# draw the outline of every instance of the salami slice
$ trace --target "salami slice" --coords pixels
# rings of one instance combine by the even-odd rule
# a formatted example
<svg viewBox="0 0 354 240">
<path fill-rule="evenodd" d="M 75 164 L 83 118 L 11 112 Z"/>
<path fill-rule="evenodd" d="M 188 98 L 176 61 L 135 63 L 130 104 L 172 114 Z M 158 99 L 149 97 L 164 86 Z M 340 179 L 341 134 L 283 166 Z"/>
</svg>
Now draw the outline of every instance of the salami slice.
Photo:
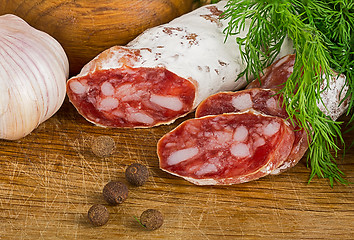
<svg viewBox="0 0 354 240">
<path fill-rule="evenodd" d="M 245 69 L 245 64 L 240 55 L 239 48 L 235 46 L 236 38 L 245 35 L 248 23 L 245 27 L 245 31 L 228 37 L 226 41 L 223 31 L 227 25 L 227 20 L 220 20 L 219 16 L 223 11 L 227 1 L 220 1 L 219 3 L 203 6 L 164 25 L 152 28 L 144 32 L 126 46 L 115 46 L 103 52 L 87 64 L 78 75 L 70 79 L 67 84 L 67 92 L 70 100 L 81 115 L 94 124 L 111 127 L 148 127 L 170 123 L 192 111 L 203 99 L 216 92 L 240 89 L 246 85 L 246 79 L 242 78 L 235 82 L 236 76 Z M 286 41 L 281 54 L 285 54 L 292 50 L 291 45 Z"/>
<path fill-rule="evenodd" d="M 160 168 L 165 171 L 183 178 L 197 185 L 227 185 L 241 183 L 251 181 L 267 175 L 280 166 L 288 157 L 291 151 L 294 139 L 294 133 L 288 122 L 281 118 L 273 116 L 268 116 L 252 111 L 246 111 L 244 112 L 207 116 L 200 118 L 187 120 L 172 131 L 168 133 L 159 140 L 157 150 L 160 161 Z"/>
<path fill-rule="evenodd" d="M 253 109 L 264 114 L 269 115 L 275 116 L 287 119 L 288 115 L 283 105 L 283 101 L 280 94 L 279 96 L 275 90 L 256 88 L 233 92 L 222 92 L 212 95 L 204 100 L 200 104 L 197 108 L 195 113 L 195 117 L 197 118 L 209 115 L 216 115 L 225 113 L 238 112 Z"/>
<path fill-rule="evenodd" d="M 241 91 L 233 92 L 223 92 L 215 94 L 202 101 L 196 110 L 196 118 L 211 115 L 216 115 L 226 113 L 238 112 L 253 109 L 264 114 L 279 117 L 287 120 L 289 117 L 283 104 L 283 100 L 279 94 L 276 91 L 267 89 L 254 88 Z M 308 142 L 306 130 L 300 128 L 298 125 L 292 125 L 292 122 L 289 122 L 289 126 L 293 129 L 295 138 L 291 151 L 286 161 L 270 174 L 278 174 L 296 165 L 304 155 L 308 148 Z"/>
</svg>

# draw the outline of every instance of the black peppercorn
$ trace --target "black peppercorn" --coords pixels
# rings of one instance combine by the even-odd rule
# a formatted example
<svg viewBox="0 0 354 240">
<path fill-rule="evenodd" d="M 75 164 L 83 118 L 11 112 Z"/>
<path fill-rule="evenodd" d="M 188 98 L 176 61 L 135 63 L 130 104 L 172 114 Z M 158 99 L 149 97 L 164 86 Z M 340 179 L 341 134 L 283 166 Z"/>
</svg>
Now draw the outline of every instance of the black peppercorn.
<svg viewBox="0 0 354 240">
<path fill-rule="evenodd" d="M 133 185 L 138 186 L 140 186 L 144 185 L 146 181 L 147 181 L 149 176 L 149 172 L 146 166 L 143 165 L 138 163 L 134 163 L 129 166 L 128 167 L 125 172 L 126 180 Z"/>
<path fill-rule="evenodd" d="M 89 209 L 88 213 L 88 217 L 91 223 L 95 226 L 101 226 L 107 223 L 109 219 L 109 213 L 106 207 L 100 204 L 95 204 Z"/>
<path fill-rule="evenodd" d="M 163 223 L 163 216 L 161 212 L 157 210 L 153 209 L 147 209 L 141 214 L 140 219 L 140 223 L 144 226 L 149 230 L 155 230 L 161 227 Z"/>
<path fill-rule="evenodd" d="M 115 205 L 120 204 L 124 202 L 128 196 L 128 190 L 127 186 L 123 183 L 118 181 L 111 181 L 104 186 L 103 191 L 103 196 L 106 201 L 110 204 Z"/>
</svg>

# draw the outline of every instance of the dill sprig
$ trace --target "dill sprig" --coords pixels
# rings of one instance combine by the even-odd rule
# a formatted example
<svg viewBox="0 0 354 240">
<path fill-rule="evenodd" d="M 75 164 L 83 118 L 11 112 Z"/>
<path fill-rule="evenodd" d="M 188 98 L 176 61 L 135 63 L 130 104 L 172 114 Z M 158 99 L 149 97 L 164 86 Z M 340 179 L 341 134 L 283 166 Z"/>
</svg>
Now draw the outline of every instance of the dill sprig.
<svg viewBox="0 0 354 240">
<path fill-rule="evenodd" d="M 296 119 L 301 127 L 305 128 L 311 138 L 307 158 L 308 165 L 311 169 L 309 183 L 316 176 L 329 179 L 331 187 L 335 181 L 344 184 L 348 183 L 336 163 L 335 158 L 339 149 L 338 144 L 344 144 L 340 129 L 341 122 L 334 121 L 320 110 L 316 104 L 321 101 L 320 93 L 324 90 L 320 88 L 325 82 L 327 87 L 333 75 L 333 70 L 346 75 L 349 88 L 348 95 L 354 96 L 353 63 L 353 42 L 354 38 L 353 19 L 353 2 L 344 0 L 328 1 L 315 0 L 311 1 L 290 0 L 286 1 L 274 0 L 229 0 L 226 6 L 226 10 L 222 17 L 230 20 L 225 30 L 226 36 L 238 33 L 248 25 L 249 29 L 245 37 L 240 37 L 236 39 L 240 49 L 241 55 L 247 66 L 240 76 L 253 76 L 259 78 L 261 71 L 272 63 L 279 52 L 283 41 L 287 36 L 292 39 L 296 54 L 296 58 L 293 73 L 287 81 L 281 91 L 286 101 L 286 109 L 291 119 Z M 351 99 L 349 106 L 348 115 L 354 107 Z"/>
<path fill-rule="evenodd" d="M 316 0 L 308 1 L 302 4 L 297 3 L 298 8 L 297 11 L 307 13 L 302 15 L 305 23 L 315 26 L 323 34 L 324 40 L 331 56 L 329 60 L 331 68 L 335 70 L 336 72 L 345 74 L 347 78 L 347 84 L 349 87 L 349 91 L 347 92 L 347 96 L 354 96 L 354 37 L 354 1 L 350 0 L 328 0 L 326 1 Z M 349 101 L 348 116 L 353 108 L 354 101 Z M 353 114 L 350 121 L 354 121 L 354 116 Z"/>
</svg>

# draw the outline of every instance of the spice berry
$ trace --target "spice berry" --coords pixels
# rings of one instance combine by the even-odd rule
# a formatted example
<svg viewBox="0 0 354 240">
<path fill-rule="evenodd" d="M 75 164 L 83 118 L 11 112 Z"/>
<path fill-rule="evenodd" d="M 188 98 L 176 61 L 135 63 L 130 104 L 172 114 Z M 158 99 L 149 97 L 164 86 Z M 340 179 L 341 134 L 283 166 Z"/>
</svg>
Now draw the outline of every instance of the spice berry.
<svg viewBox="0 0 354 240">
<path fill-rule="evenodd" d="M 146 229 L 151 230 L 155 230 L 161 227 L 163 223 L 163 216 L 161 212 L 157 210 L 153 209 L 147 209 L 141 214 L 140 219 L 140 223 L 146 227 Z"/>
<path fill-rule="evenodd" d="M 109 219 L 109 213 L 106 207 L 100 204 L 94 204 L 88 211 L 88 217 L 91 223 L 95 226 L 101 226 L 107 223 Z"/>
<path fill-rule="evenodd" d="M 141 186 L 145 184 L 145 183 L 148 179 L 149 175 L 149 172 L 146 166 L 143 165 L 138 163 L 134 163 L 134 164 L 129 165 L 125 172 L 125 176 L 127 181 L 133 185 L 137 186 Z"/>
<path fill-rule="evenodd" d="M 109 204 L 116 205 L 120 204 L 124 202 L 128 196 L 128 188 L 124 183 L 117 181 L 111 181 L 104 186 L 103 191 L 103 196 L 104 198 Z"/>
<path fill-rule="evenodd" d="M 99 157 L 106 157 L 112 154 L 115 149 L 115 142 L 111 137 L 107 136 L 101 136 L 94 138 L 92 141 L 91 149 L 94 154 Z"/>
</svg>

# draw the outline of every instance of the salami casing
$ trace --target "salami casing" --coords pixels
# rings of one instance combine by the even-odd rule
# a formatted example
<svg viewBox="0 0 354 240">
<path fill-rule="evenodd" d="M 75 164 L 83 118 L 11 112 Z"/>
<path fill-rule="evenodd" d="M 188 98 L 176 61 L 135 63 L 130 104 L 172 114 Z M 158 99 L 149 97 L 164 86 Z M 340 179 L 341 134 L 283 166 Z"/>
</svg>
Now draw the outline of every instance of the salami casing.
<svg viewBox="0 0 354 240">
<path fill-rule="evenodd" d="M 294 133 L 288 122 L 283 119 L 278 117 L 265 115 L 252 111 L 244 111 L 244 112 L 205 116 L 200 118 L 187 120 L 159 140 L 157 151 L 160 161 L 160 168 L 165 171 L 183 178 L 197 185 L 225 185 L 241 183 L 251 181 L 267 175 L 279 167 L 288 157 L 292 149 L 294 138 Z"/>
<path fill-rule="evenodd" d="M 200 105 L 197 107 L 195 115 L 197 118 L 209 115 L 217 115 L 225 113 L 239 112 L 252 109 L 267 115 L 279 117 L 287 120 L 289 117 L 284 106 L 282 98 L 275 90 L 256 88 L 240 91 L 234 92 L 221 92 L 213 95 L 202 101 Z M 293 129 L 295 137 L 291 152 L 286 160 L 270 174 L 278 174 L 296 165 L 306 152 L 308 148 L 308 144 L 307 133 L 297 125 L 295 120 L 293 124 L 290 120 L 288 125 Z"/>
<path fill-rule="evenodd" d="M 222 1 L 217 4 L 204 6 L 188 14 L 182 16 L 166 24 L 147 30 L 126 46 L 115 46 L 103 52 L 86 65 L 78 75 L 70 79 L 67 84 L 67 90 L 69 98 L 80 114 L 90 121 L 100 126 L 117 127 L 147 127 L 171 123 L 177 118 L 185 115 L 194 109 L 201 100 L 214 93 L 224 90 L 234 90 L 245 86 L 246 82 L 244 77 L 235 83 L 235 79 L 240 72 L 244 70 L 245 66 L 241 59 L 238 47 L 235 46 L 235 38 L 243 34 L 230 36 L 226 42 L 223 32 L 226 23 L 218 19 L 227 1 Z"/>
</svg>

